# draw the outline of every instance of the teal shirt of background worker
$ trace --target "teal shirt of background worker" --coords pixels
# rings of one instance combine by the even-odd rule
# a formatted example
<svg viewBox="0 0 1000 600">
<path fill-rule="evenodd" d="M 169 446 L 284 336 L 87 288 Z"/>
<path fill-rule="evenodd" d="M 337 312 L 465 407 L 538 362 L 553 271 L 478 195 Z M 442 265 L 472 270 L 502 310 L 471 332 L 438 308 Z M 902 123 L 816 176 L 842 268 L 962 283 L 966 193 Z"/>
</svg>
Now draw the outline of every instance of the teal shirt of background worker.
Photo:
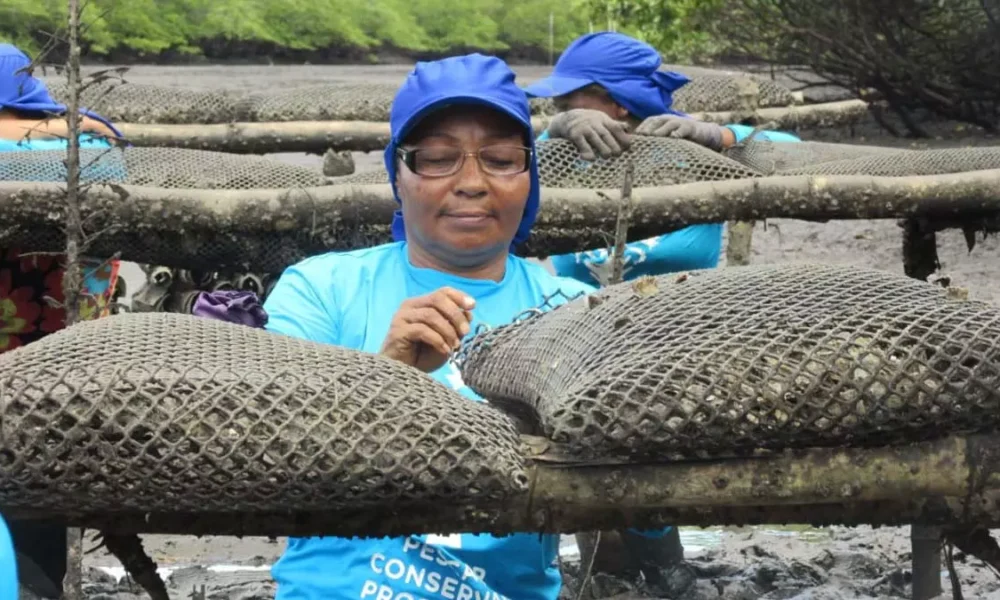
<svg viewBox="0 0 1000 600">
<path fill-rule="evenodd" d="M 69 147 L 67 141 L 61 138 L 32 139 L 27 138 L 19 140 L 12 140 L 0 139 L 0 152 L 35 151 L 58 150 L 65 150 Z M 110 148 L 111 144 L 103 138 L 85 134 L 80 136 L 80 148 Z"/>
<path fill-rule="evenodd" d="M 723 232 L 723 223 L 691 225 L 676 231 L 627 244 L 624 255 L 624 279 L 629 280 L 642 276 L 716 267 L 720 260 Z M 605 284 L 610 273 L 609 248 L 602 248 L 550 257 L 556 273 L 561 276 L 570 277 L 595 286 Z M 754 138 L 776 142 L 800 142 L 799 138 L 789 133 L 774 131 L 762 131 Z M 746 139 L 753 131 L 752 127 L 741 125 L 728 125 L 738 143 Z M 544 131 L 535 141 L 550 140 L 548 131 Z"/>
<path fill-rule="evenodd" d="M 67 150 L 68 144 L 66 140 L 59 138 L 31 139 L 12 140 L 0 139 L 0 181 L 23 181 L 46 182 L 65 181 L 67 176 L 63 158 L 33 164 L 30 173 L 25 171 L 22 161 L 10 161 L 4 159 L 4 154 L 11 153 L 50 151 L 59 151 L 63 153 Z M 96 155 L 81 156 L 81 166 L 80 179 L 82 183 L 103 182 L 124 183 L 127 173 L 123 152 L 103 138 L 85 134 L 80 136 L 80 149 L 106 149 L 106 153 Z"/>
<path fill-rule="evenodd" d="M 371 539 L 320 538 L 289 538 L 287 550 L 271 570 L 277 585 L 277 600 L 478 600 L 556 600 L 562 583 L 557 558 L 560 536 L 531 534 L 502 537 L 472 534 Z M 514 256 L 508 256 L 504 278 L 499 282 L 464 278 L 435 270 L 414 267 L 409 261 L 406 242 L 397 242 L 360 250 L 325 254 L 302 261 L 286 270 L 265 302 L 269 331 L 373 353 L 379 352 L 393 316 L 405 299 L 426 295 L 448 285 L 476 298 L 471 331 L 482 325 L 494 327 L 508 323 L 525 310 L 542 307 L 550 297 L 552 307 L 594 289 L 576 280 L 553 276 L 540 266 Z M 431 377 L 475 401 L 482 401 L 462 380 L 456 366 L 447 363 Z"/>
</svg>

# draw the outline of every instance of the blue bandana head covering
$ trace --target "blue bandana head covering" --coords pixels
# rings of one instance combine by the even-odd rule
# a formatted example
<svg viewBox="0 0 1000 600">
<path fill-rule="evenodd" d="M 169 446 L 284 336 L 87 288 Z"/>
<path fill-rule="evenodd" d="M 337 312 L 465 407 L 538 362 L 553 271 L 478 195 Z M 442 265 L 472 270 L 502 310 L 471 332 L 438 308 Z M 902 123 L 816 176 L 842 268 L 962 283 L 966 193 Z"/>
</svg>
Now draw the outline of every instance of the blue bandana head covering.
<svg viewBox="0 0 1000 600">
<path fill-rule="evenodd" d="M 516 246 L 527 240 L 536 217 L 539 205 L 540 187 L 529 103 L 526 94 L 515 84 L 515 75 L 505 62 L 495 57 L 489 57 L 477 53 L 429 62 L 419 62 L 409 74 L 394 98 L 390 114 L 391 140 L 384 153 L 384 161 L 396 200 L 401 203 L 396 186 L 397 164 L 397 149 L 410 131 L 426 116 L 446 107 L 458 105 L 475 105 L 489 107 L 510 117 L 523 126 L 532 151 L 530 166 L 530 190 L 521 222 L 511 245 Z M 392 225 L 393 238 L 398 242 L 406 239 L 402 211 L 396 211 Z"/>
<path fill-rule="evenodd" d="M 658 70 L 662 63 L 660 55 L 652 46 L 620 33 L 612 32 L 599 32 L 582 36 L 569 45 L 560 56 L 551 75 L 526 87 L 525 92 L 532 97 L 553 97 L 565 95 L 592 84 L 598 84 L 607 90 L 613 99 L 640 120 L 659 115 L 668 114 L 686 115 L 672 109 L 672 93 L 691 80 L 679 73 Z"/>
<path fill-rule="evenodd" d="M 10 109 L 24 112 L 63 115 L 67 109 L 65 105 L 57 103 L 50 95 L 44 82 L 25 71 L 31 61 L 19 48 L 9 44 L 0 44 L 0 109 Z M 107 120 L 87 110 L 81 110 L 81 113 L 107 125 L 120 138 L 122 134 Z"/>
</svg>

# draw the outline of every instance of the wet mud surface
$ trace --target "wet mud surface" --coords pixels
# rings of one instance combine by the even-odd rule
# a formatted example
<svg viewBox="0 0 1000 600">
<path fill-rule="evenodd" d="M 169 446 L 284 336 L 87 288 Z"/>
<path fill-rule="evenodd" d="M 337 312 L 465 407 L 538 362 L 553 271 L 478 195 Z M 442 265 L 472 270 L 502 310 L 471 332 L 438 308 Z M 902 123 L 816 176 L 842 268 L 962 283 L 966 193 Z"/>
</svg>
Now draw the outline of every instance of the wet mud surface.
<svg viewBox="0 0 1000 600">
<path fill-rule="evenodd" d="M 686 547 L 686 562 L 663 572 L 663 583 L 656 587 L 597 574 L 592 576 L 582 598 L 720 600 L 843 600 L 861 598 L 890 599 L 911 598 L 912 581 L 909 528 L 833 527 L 807 530 L 798 533 L 755 528 L 735 528 L 711 533 L 705 547 Z M 199 597 L 232 600 L 263 600 L 273 598 L 275 587 L 266 567 L 278 558 L 285 542 L 262 539 L 204 538 L 200 540 L 171 536 L 144 536 L 147 549 L 160 566 L 172 598 Z M 136 585 L 103 568 L 118 566 L 114 558 L 97 552 L 87 560 L 86 592 L 90 600 L 129 600 L 146 597 Z M 955 564 L 965 599 L 1000 600 L 1000 579 L 987 567 L 974 558 L 955 553 Z M 574 600 L 578 597 L 581 567 L 566 538 L 563 561 L 564 587 L 561 599 Z M 942 599 L 953 599 L 950 580 L 942 565 Z M 683 539 L 699 532 L 685 530 Z"/>
<path fill-rule="evenodd" d="M 687 562 L 665 574 L 666 589 L 650 590 L 631 582 L 596 577 L 583 597 L 707 599 L 748 600 L 835 600 L 861 598 L 909 598 L 911 593 L 910 544 L 908 528 L 834 528 L 795 535 L 763 529 L 728 529 L 713 533 L 703 547 L 687 547 Z M 272 598 L 275 590 L 267 569 L 284 549 L 284 540 L 145 536 L 145 547 L 163 571 L 172 598 L 259 599 Z M 849 264 L 902 273 L 901 231 L 895 221 L 844 221 L 817 223 L 779 219 L 756 224 L 751 261 L 755 263 L 811 262 Z M 131 81 L 207 89 L 256 89 L 263 85 L 305 85 L 322 81 L 400 81 L 410 66 L 217 67 L 134 67 L 128 77 Z M 941 273 L 950 277 L 952 285 L 968 288 L 972 297 L 1000 304 L 1000 242 L 996 236 L 978 237 L 976 247 L 969 251 L 961 231 L 951 230 L 937 234 Z M 996 140 L 952 122 L 933 125 L 934 140 L 893 139 L 872 122 L 851 129 L 803 133 L 806 139 L 904 147 L 956 147 L 997 144 Z M 137 587 L 118 577 L 121 571 L 117 560 L 99 551 L 87 557 L 87 598 L 113 600 L 147 597 Z M 966 599 L 1000 600 L 1000 579 L 978 560 L 958 554 L 956 564 Z M 577 598 L 579 565 L 568 555 L 563 564 L 566 580 L 563 598 Z M 297 154 L 277 154 L 275 159 L 321 169 L 322 157 Z M 380 153 L 353 154 L 358 171 L 374 168 L 382 162 Z M 132 264 L 123 270 L 130 290 L 139 290 L 141 274 Z M 530 80 L 545 74 L 545 67 L 515 67 L 523 79 Z M 952 598 L 947 574 L 942 571 L 943 598 Z M 844 97 L 834 89 L 814 101 Z"/>
</svg>

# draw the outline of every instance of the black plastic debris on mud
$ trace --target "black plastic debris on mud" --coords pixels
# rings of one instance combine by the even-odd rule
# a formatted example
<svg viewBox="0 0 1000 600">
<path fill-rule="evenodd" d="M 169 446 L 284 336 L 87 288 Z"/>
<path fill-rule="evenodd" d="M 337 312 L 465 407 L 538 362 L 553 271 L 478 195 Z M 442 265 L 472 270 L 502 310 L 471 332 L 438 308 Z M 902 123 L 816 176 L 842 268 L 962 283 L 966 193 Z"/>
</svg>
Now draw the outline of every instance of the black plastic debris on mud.
<svg viewBox="0 0 1000 600">
<path fill-rule="evenodd" d="M 837 528 L 825 530 L 830 536 L 819 542 L 809 542 L 798 536 L 782 538 L 760 533 L 726 534 L 720 546 L 689 557 L 684 563 L 662 570 L 658 584 L 592 573 L 584 593 L 580 597 L 581 569 L 579 562 L 563 563 L 564 585 L 559 600 L 596 599 L 632 600 L 646 599 L 669 600 L 801 600 L 911 599 L 912 595 L 911 557 L 909 551 L 909 528 Z M 966 598 L 982 600 L 1000 600 L 1000 580 L 981 561 L 956 553 L 956 568 Z M 942 574 L 942 587 L 945 591 L 938 600 L 952 600 L 951 586 L 946 574 Z"/>
</svg>

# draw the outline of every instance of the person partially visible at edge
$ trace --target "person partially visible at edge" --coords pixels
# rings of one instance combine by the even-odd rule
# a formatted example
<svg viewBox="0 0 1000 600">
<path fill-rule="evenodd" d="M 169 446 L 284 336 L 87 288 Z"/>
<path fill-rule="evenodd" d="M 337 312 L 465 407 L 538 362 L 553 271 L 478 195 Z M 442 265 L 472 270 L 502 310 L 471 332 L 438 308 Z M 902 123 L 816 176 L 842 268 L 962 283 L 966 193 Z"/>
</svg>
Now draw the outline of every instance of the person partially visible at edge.
<svg viewBox="0 0 1000 600">
<path fill-rule="evenodd" d="M 551 275 L 543 267 L 511 254 L 511 248 L 528 237 L 538 211 L 540 190 L 528 101 L 508 66 L 498 58 L 475 54 L 416 64 L 395 96 L 390 115 L 391 140 L 383 155 L 395 196 L 402 205 L 392 225 L 395 242 L 366 249 L 328 253 L 307 259 L 286 269 L 264 304 L 270 331 L 384 355 L 429 373 L 433 378 L 474 401 L 482 401 L 464 383 L 448 357 L 479 324 L 502 326 L 526 309 L 559 304 L 593 289 L 578 281 Z M 353 600 L 371 598 L 556 600 L 562 583 L 557 560 L 558 536 L 529 534 L 495 537 L 470 533 L 448 536 L 417 535 L 384 539 L 292 538 L 272 570 L 279 600 L 306 599 Z"/>
<path fill-rule="evenodd" d="M 527 96 L 552 98 L 560 111 L 537 139 L 563 138 L 573 142 L 584 160 L 617 156 L 630 146 L 630 133 L 686 139 L 716 151 L 722 151 L 747 138 L 754 128 L 742 125 L 722 126 L 692 119 L 672 108 L 672 94 L 690 80 L 681 74 L 659 70 L 663 60 L 652 46 L 620 33 L 600 32 L 582 36 L 569 45 L 558 60 L 551 75 L 526 87 Z M 719 261 L 722 242 L 723 223 L 695 225 L 649 239 L 627 244 L 625 254 L 625 278 L 715 267 Z M 551 257 L 556 273 L 593 284 L 605 284 L 611 272 L 607 248 Z M 783 132 L 761 131 L 756 138 L 778 142 L 799 142 L 799 137 Z"/>
<path fill-rule="evenodd" d="M 65 311 L 45 301 L 45 295 L 60 303 L 63 299 L 62 279 L 65 265 L 60 256 L 48 255 L 27 255 L 15 248 L 0 248 L 0 352 L 5 352 L 32 342 L 65 327 Z M 65 118 L 66 108 L 52 99 L 44 83 L 27 71 L 30 61 L 23 51 L 9 44 L 0 44 L 0 164 L 3 164 L 3 153 L 66 149 L 69 129 Z M 36 576 L 21 578 L 23 583 L 38 595 L 54 598 L 60 596 L 65 567 L 66 546 L 65 527 L 12 520 L 8 523 L 21 572 L 31 570 Z M 84 318 L 92 318 L 107 315 L 115 292 L 119 265 L 118 261 L 86 260 L 82 265 L 85 278 Z M 112 145 L 108 139 L 122 136 L 110 122 L 90 112 L 82 111 L 80 145 L 84 148 L 108 148 Z M 26 566 L 34 562 L 32 570 Z"/>
</svg>

